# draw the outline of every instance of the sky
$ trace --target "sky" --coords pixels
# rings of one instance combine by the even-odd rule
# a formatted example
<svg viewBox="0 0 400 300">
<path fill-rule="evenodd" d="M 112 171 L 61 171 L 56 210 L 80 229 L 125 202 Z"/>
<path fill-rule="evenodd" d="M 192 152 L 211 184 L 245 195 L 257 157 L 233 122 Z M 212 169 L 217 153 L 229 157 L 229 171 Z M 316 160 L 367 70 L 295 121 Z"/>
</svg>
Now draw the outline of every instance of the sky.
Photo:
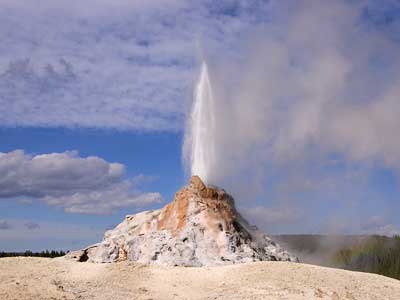
<svg viewBox="0 0 400 300">
<path fill-rule="evenodd" d="M 217 159 L 210 165 L 215 183 L 234 195 L 239 211 L 247 218 L 269 234 L 294 233 L 400 234 L 399 199 L 400 142 L 396 135 L 400 122 L 400 3 L 394 0 L 282 1 L 229 1 L 89 0 L 84 2 L 71 0 L 0 0 L 0 250 L 9 251 L 56 249 L 76 249 L 101 240 L 104 231 L 121 222 L 125 215 L 161 207 L 173 199 L 175 192 L 189 181 L 187 140 L 193 94 L 202 61 L 206 60 L 216 103 L 217 129 L 209 147 L 214 147 Z"/>
</svg>

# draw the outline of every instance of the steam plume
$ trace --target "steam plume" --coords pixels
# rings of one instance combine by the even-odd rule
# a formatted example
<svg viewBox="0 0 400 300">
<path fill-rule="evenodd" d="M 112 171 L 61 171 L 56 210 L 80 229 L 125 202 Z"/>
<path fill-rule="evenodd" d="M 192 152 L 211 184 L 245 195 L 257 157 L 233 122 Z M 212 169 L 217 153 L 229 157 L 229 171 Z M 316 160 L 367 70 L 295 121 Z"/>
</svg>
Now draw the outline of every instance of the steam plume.
<svg viewBox="0 0 400 300">
<path fill-rule="evenodd" d="M 199 83 L 196 88 L 193 109 L 189 119 L 190 127 L 186 145 L 192 145 L 186 154 L 192 173 L 199 175 L 208 183 L 224 187 L 232 193 L 237 201 L 256 199 L 278 207 L 283 212 L 291 212 L 293 207 L 304 207 L 314 201 L 308 214 L 318 215 L 317 201 L 330 199 L 334 202 L 366 199 L 372 188 L 368 183 L 368 172 L 375 166 L 391 169 L 396 173 L 400 168 L 400 139 L 393 138 L 400 127 L 400 87 L 400 67 L 399 44 L 388 31 L 371 26 L 365 19 L 365 10 L 363 6 L 345 1 L 336 1 L 322 4 L 317 1 L 298 1 L 295 7 L 285 9 L 285 5 L 276 2 L 281 15 L 275 15 L 271 22 L 255 29 L 237 42 L 237 50 L 240 54 L 240 59 L 218 54 L 208 56 L 209 69 L 203 65 Z M 347 211 L 351 214 L 347 204 L 338 205 L 337 214 Z"/>
</svg>

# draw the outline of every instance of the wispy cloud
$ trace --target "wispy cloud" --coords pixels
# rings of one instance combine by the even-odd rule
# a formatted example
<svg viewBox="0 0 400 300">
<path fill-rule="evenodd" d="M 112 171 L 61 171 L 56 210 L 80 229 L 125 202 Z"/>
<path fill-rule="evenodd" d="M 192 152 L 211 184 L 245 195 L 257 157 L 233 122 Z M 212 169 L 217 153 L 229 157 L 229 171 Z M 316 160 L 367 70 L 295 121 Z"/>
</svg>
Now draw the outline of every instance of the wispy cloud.
<svg viewBox="0 0 400 300">
<path fill-rule="evenodd" d="M 98 242 L 102 237 L 104 233 L 104 228 L 96 228 L 82 224 L 71 224 L 58 221 L 53 222 L 49 222 L 37 220 L 15 219 L 7 219 L 3 221 L 10 225 L 7 230 L 0 230 L 0 249 L 3 251 L 23 251 L 27 250 L 38 251 L 42 251 L 47 249 L 64 250 L 72 250 L 86 247 L 88 244 Z M 33 227 L 26 224 L 34 225 Z M 32 231 L 34 229 L 34 235 Z"/>
<path fill-rule="evenodd" d="M 87 1 L 83 2 L 42 0 L 38 6 L 35 2 L 12 1 L 1 1 L 0 6 L 0 33 L 2 37 L 0 48 L 0 126 L 38 126 L 93 127 L 137 130 L 174 131 L 182 130 L 186 103 L 190 101 L 194 70 L 199 53 L 218 48 L 226 53 L 233 52 L 229 44 L 242 32 L 258 20 L 266 6 L 256 0 L 245 3 L 226 1 L 206 1 L 202 2 L 188 1 Z"/>
<path fill-rule="evenodd" d="M 0 221 L 0 230 L 7 230 L 11 228 L 11 226 L 7 221 L 1 220 Z"/>
<path fill-rule="evenodd" d="M 290 224 L 295 223 L 304 218 L 304 212 L 296 208 L 287 207 L 283 206 L 274 208 L 269 208 L 260 205 L 247 208 L 241 208 L 241 211 L 246 218 L 257 224 L 265 229 L 267 229 L 270 234 L 271 230 L 271 227 L 273 227 L 277 224 L 281 224 L 283 223 Z"/>
<path fill-rule="evenodd" d="M 125 167 L 120 163 L 110 163 L 98 157 L 92 156 L 84 158 L 80 157 L 76 151 L 57 153 L 44 154 L 32 156 L 25 153 L 21 149 L 6 153 L 0 153 L 0 172 L 2 176 L 0 180 L 0 198 L 11 198 L 24 197 L 37 198 L 49 205 L 63 208 L 65 212 L 78 213 L 101 214 L 108 214 L 119 208 L 128 207 L 140 207 L 160 202 L 162 198 L 159 193 L 143 193 L 138 189 L 144 175 L 129 179 L 124 179 Z"/>
<path fill-rule="evenodd" d="M 31 221 L 27 221 L 29 222 L 24 223 L 24 225 L 26 228 L 32 230 L 41 228 L 40 227 L 40 225 L 38 223 Z"/>
<path fill-rule="evenodd" d="M 361 229 L 360 231 L 365 234 L 376 234 L 389 236 L 398 235 L 400 234 L 400 228 L 398 225 L 394 224 L 388 223 L 386 217 L 382 215 L 376 215 L 372 216 L 361 224 Z"/>
</svg>

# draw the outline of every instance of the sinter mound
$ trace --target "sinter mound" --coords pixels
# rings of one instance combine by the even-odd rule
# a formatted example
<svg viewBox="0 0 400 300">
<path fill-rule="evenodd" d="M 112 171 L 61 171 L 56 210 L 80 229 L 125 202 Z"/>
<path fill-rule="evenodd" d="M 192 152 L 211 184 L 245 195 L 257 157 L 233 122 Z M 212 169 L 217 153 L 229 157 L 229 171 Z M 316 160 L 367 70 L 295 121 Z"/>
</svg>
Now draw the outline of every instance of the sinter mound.
<svg viewBox="0 0 400 300">
<path fill-rule="evenodd" d="M 174 200 L 163 208 L 158 210 L 147 211 L 133 215 L 126 216 L 125 220 L 115 228 L 106 232 L 103 241 L 82 250 L 70 253 L 68 257 L 81 261 L 102 262 L 112 262 L 126 260 L 176 266 L 204 266 L 241 263 L 256 261 L 298 261 L 296 257 L 290 255 L 254 226 L 250 226 L 248 222 L 236 211 L 233 198 L 222 189 L 206 187 L 198 176 L 193 176 L 190 181 L 190 185 L 177 192 Z"/>
</svg>

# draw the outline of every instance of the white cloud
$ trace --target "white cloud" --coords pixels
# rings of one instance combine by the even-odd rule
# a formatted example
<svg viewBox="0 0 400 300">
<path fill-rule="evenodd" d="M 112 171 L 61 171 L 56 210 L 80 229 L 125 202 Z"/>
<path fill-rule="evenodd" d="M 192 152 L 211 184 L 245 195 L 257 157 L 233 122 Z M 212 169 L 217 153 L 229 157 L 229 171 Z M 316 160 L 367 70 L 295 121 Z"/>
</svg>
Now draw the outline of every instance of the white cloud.
<svg viewBox="0 0 400 300">
<path fill-rule="evenodd" d="M 31 221 L 27 221 L 29 222 L 24 223 L 24 225 L 26 228 L 32 230 L 41 228 L 40 227 L 40 225 L 38 223 Z"/>
<path fill-rule="evenodd" d="M 47 249 L 64 250 L 71 250 L 80 249 L 98 241 L 102 238 L 104 232 L 104 228 L 96 228 L 83 224 L 71 224 L 60 221 L 53 222 L 37 220 L 15 219 L 6 219 L 5 222 L 10 225 L 8 230 L 0 230 L 0 249 L 3 251 L 24 251 L 28 250 L 37 251 L 42 251 Z"/>
<path fill-rule="evenodd" d="M 109 163 L 99 157 L 91 156 L 84 158 L 79 157 L 77 151 L 69 151 L 62 153 L 57 153 L 43 154 L 32 156 L 25 153 L 21 149 L 6 153 L 0 153 L 0 171 L 2 175 L 0 179 L 0 197 L 33 196 L 57 195 L 66 193 L 99 189 L 105 186 L 109 186 L 119 181 L 124 174 L 124 165 L 117 163 Z"/>
<path fill-rule="evenodd" d="M 6 230 L 11 229 L 11 225 L 6 221 L 4 220 L 0 220 L 0 230 Z"/>
<path fill-rule="evenodd" d="M 370 234 L 374 234 L 387 236 L 391 237 L 395 235 L 400 235 L 400 230 L 399 226 L 392 224 L 387 224 L 368 232 L 365 233 Z"/>
<path fill-rule="evenodd" d="M 60 238 L 65 237 L 66 239 L 70 239 L 74 237 L 78 239 L 83 238 L 89 238 L 90 234 L 97 235 L 101 235 L 101 233 L 105 231 L 102 229 L 95 229 L 95 228 L 80 224 L 69 224 L 61 222 L 54 222 L 44 221 L 34 220 L 36 221 L 21 219 L 6 219 L 7 223 L 11 226 L 12 230 L 5 232 L 1 232 L 0 239 L 13 239 L 17 240 L 22 239 L 39 240 L 45 238 Z M 37 231 L 33 236 L 30 228 L 28 228 L 25 224 L 29 223 L 32 222 L 38 225 Z"/>
<path fill-rule="evenodd" d="M 62 206 L 66 212 L 73 213 L 104 214 L 107 214 L 115 210 L 126 207 L 143 207 L 158 203 L 161 203 L 162 198 L 159 193 L 145 193 L 145 194 L 132 190 L 133 185 L 131 181 L 126 180 L 118 184 L 114 184 L 107 189 L 79 192 L 70 195 L 54 197 L 55 196 L 46 196 L 41 199 L 46 203 L 55 206 Z"/>
<path fill-rule="evenodd" d="M 270 225 L 285 223 L 293 223 L 298 221 L 302 218 L 304 213 L 297 208 L 291 207 L 267 208 L 263 206 L 253 206 L 255 207 L 243 208 L 242 207 L 241 211 L 246 218 L 251 221 L 256 223 L 261 226 L 267 227 Z"/>
<path fill-rule="evenodd" d="M 218 47 L 226 53 L 233 52 L 229 45 L 244 30 L 259 18 L 248 11 L 253 7 L 259 7 L 258 12 L 261 16 L 263 6 L 254 1 L 252 5 L 227 1 L 212 2 L 178 1 L 65 1 L 41 0 L 40 5 L 35 2 L 17 1 L 0 1 L 0 33 L 2 37 L 0 48 L 0 104 L 3 108 L 0 112 L 0 126 L 36 126 L 93 127 L 137 130 L 178 131 L 182 129 L 186 104 L 190 99 L 194 68 L 199 51 L 198 43 L 207 53 Z"/>
<path fill-rule="evenodd" d="M 400 233 L 400 228 L 399 226 L 394 224 L 388 223 L 386 217 L 385 217 L 381 215 L 375 215 L 368 218 L 361 224 L 361 233 L 366 234 L 375 234 L 388 236 L 399 235 Z"/>
<path fill-rule="evenodd" d="M 312 233 L 336 235 L 352 235 L 356 234 L 367 235 L 382 235 L 391 237 L 391 236 L 400 234 L 400 224 L 397 223 L 396 214 L 392 214 L 388 209 L 382 208 L 368 213 L 367 214 L 363 208 L 357 208 L 357 212 L 347 211 L 341 213 L 337 212 L 323 217 L 323 222 Z"/>
<path fill-rule="evenodd" d="M 130 179 L 124 179 L 125 166 L 118 163 L 110 163 L 98 157 L 92 156 L 81 158 L 76 151 L 72 151 L 61 153 L 54 153 L 32 156 L 24 153 L 21 149 L 6 153 L 0 153 L 0 172 L 2 176 L 0 180 L 0 198 L 32 197 L 37 198 L 52 206 L 62 207 L 67 212 L 75 213 L 108 214 L 115 210 L 125 207 L 139 207 L 159 203 L 163 197 L 158 193 L 143 193 L 138 189 L 143 175 Z"/>
</svg>

